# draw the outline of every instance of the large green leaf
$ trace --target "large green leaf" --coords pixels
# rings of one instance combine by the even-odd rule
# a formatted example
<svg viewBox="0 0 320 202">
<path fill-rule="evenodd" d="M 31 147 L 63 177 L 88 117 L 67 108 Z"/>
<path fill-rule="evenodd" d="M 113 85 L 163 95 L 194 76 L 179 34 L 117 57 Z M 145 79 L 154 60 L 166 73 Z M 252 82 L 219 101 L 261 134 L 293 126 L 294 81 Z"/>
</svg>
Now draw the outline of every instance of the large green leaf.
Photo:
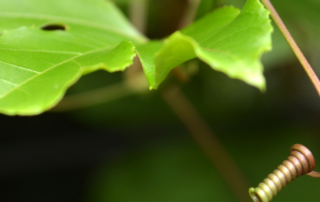
<svg viewBox="0 0 320 202">
<path fill-rule="evenodd" d="M 140 41 L 145 41 L 145 38 L 137 32 L 117 9 L 112 2 L 101 0 L 60 0 L 52 1 L 30 0 L 2 0 L 0 3 L 0 32 L 3 30 L 8 30 L 24 26 L 34 26 L 39 27 L 50 24 L 60 24 L 66 26 L 68 32 L 75 34 L 85 42 L 84 44 L 90 45 L 106 46 L 111 44 L 116 45 L 123 40 Z"/>
<path fill-rule="evenodd" d="M 213 12 L 180 32 L 176 32 L 167 39 L 163 45 L 161 42 L 150 42 L 137 47 L 138 53 L 141 59 L 151 88 L 156 89 L 170 71 L 178 65 L 193 58 L 197 57 L 207 63 L 214 69 L 226 73 L 229 77 L 240 79 L 251 85 L 255 86 L 262 90 L 265 88 L 265 80 L 263 74 L 263 68 L 260 59 L 263 52 L 271 50 L 271 34 L 273 30 L 269 17 L 269 13 L 258 0 L 248 0 L 241 12 L 237 9 L 232 7 L 224 7 Z M 149 57 L 154 54 L 154 57 Z"/>
<path fill-rule="evenodd" d="M 0 112 L 10 115 L 31 115 L 40 113 L 54 106 L 62 97 L 67 88 L 84 74 L 101 68 L 111 72 L 123 70 L 130 65 L 135 54 L 133 44 L 125 41 L 131 41 L 135 43 L 140 43 L 146 39 L 134 29 L 117 10 L 112 3 L 100 0 L 91 1 L 65 0 L 52 1 L 30 0 L 26 1 L 20 0 L 0 1 L 0 29 L 3 33 L 0 39 Z M 46 25 L 62 25 L 66 27 L 66 31 L 45 31 L 40 28 Z M 28 27 L 17 28 L 23 25 Z"/>
<path fill-rule="evenodd" d="M 248 0 L 241 13 L 233 7 L 225 7 L 217 10 L 191 26 L 170 36 L 167 40 L 147 42 L 147 39 L 136 31 L 110 1 L 98 0 L 61 0 L 53 1 L 31 0 L 1 0 L 0 6 L 0 112 L 10 115 L 31 115 L 38 114 L 54 106 L 63 96 L 67 88 L 76 81 L 84 74 L 100 69 L 104 69 L 110 72 L 121 71 L 130 65 L 135 55 L 135 48 L 140 58 L 151 89 L 156 89 L 166 76 L 173 68 L 190 59 L 197 57 L 206 62 L 216 70 L 224 72 L 232 78 L 237 78 L 263 90 L 265 84 L 262 72 L 262 66 L 259 61 L 262 52 L 271 49 L 271 41 L 270 34 L 272 30 L 267 12 L 258 0 Z M 65 30 L 47 31 L 43 28 L 57 26 Z"/>
<path fill-rule="evenodd" d="M 99 69 L 104 69 L 111 72 L 123 70 L 132 63 L 132 60 L 135 55 L 133 43 L 124 41 L 113 49 L 108 46 L 104 48 L 96 48 L 94 49 L 78 44 L 79 40 L 63 32 L 46 33 L 45 37 L 43 37 L 43 32 L 37 29 L 24 27 L 4 33 L 0 42 L 0 62 L 1 66 L 0 71 L 0 84 L 2 87 L 0 91 L 0 110 L 7 114 L 19 114 L 26 115 L 40 113 L 48 107 L 53 106 L 63 96 L 65 89 L 73 83 L 80 77 L 82 73 Z M 32 40 L 26 40 L 24 38 L 30 39 L 30 36 L 38 38 L 36 43 L 40 45 L 36 47 Z M 66 40 L 68 37 L 69 41 L 61 41 L 60 37 Z M 12 40 L 12 36 L 16 36 L 16 41 Z"/>
</svg>

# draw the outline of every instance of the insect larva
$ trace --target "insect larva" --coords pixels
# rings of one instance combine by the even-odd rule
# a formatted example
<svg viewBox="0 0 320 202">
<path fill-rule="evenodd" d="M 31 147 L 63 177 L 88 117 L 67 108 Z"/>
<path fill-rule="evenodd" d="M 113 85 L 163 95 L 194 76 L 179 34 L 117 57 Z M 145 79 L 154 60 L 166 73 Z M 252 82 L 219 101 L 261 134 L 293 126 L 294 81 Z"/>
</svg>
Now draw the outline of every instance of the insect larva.
<svg viewBox="0 0 320 202">
<path fill-rule="evenodd" d="M 265 178 L 263 182 L 258 185 L 258 187 L 249 189 L 249 193 L 251 197 L 254 202 L 267 202 L 271 201 L 274 196 L 283 188 L 289 183 L 296 178 L 302 175 L 306 174 L 312 177 L 320 177 L 320 173 L 313 171 L 315 167 L 315 161 L 313 156 L 309 149 L 304 146 L 300 144 L 296 144 L 291 147 L 290 152 L 290 156 L 275 170 Z"/>
</svg>

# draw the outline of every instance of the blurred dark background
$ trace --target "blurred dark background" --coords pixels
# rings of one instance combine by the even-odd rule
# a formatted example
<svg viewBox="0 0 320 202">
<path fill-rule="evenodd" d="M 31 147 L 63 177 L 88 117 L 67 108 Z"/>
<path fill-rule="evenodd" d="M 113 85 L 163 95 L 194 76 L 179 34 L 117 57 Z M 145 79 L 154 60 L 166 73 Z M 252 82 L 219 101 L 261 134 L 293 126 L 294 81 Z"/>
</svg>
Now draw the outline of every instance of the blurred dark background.
<svg viewBox="0 0 320 202">
<path fill-rule="evenodd" d="M 169 77 L 160 90 L 134 94 L 112 101 L 81 109 L 61 113 L 49 112 L 33 117 L 11 117 L 0 115 L 1 130 L 0 141 L 0 200 L 4 202 L 57 202 L 151 202 L 180 202 L 239 201 L 236 196 L 178 118 L 164 100 L 160 92 L 169 82 L 176 82 Z M 192 74 L 192 80 L 181 86 L 182 91 L 203 117 L 242 172 L 251 186 L 256 186 L 288 156 L 290 147 L 296 143 L 305 144 L 313 153 L 316 160 L 320 161 L 320 100 L 309 79 L 276 27 L 273 36 L 273 51 L 264 55 L 262 59 L 265 66 L 265 74 L 267 82 L 267 91 L 263 93 L 256 89 L 238 80 L 233 80 L 198 61 L 191 61 L 197 64 Z M 320 75 L 320 59 L 318 55 L 320 47 L 320 2 L 312 0 L 284 0 L 272 1 L 318 75 Z M 148 6 L 146 35 L 153 39 L 163 38 L 178 29 L 191 1 L 183 0 L 148 0 Z M 277 195 L 272 201 L 310 202 L 319 200 L 320 181 L 304 176 L 295 180 Z M 90 90 L 120 82 L 124 76 L 119 73 L 110 74 L 100 71 L 85 76 L 69 90 L 68 95 Z M 244 0 L 222 0 L 216 2 L 214 6 L 233 5 L 241 9 Z M 118 6 L 128 15 L 129 5 L 126 0 L 117 0 Z"/>
</svg>

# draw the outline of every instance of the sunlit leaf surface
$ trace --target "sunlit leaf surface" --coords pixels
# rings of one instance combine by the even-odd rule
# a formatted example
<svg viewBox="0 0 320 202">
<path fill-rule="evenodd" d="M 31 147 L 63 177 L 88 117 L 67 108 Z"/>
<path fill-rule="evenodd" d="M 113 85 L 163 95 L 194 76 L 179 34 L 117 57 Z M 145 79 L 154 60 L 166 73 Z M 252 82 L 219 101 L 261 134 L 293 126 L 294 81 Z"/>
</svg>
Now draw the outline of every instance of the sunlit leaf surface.
<svg viewBox="0 0 320 202">
<path fill-rule="evenodd" d="M 150 83 L 150 87 L 156 89 L 170 71 L 178 65 L 193 58 L 197 57 L 207 63 L 214 69 L 226 73 L 229 77 L 239 79 L 262 90 L 265 88 L 265 80 L 263 74 L 263 68 L 260 59 L 262 53 L 271 49 L 271 36 L 272 28 L 269 17 L 269 12 L 263 8 L 262 4 L 257 0 L 248 0 L 241 12 L 237 9 L 232 7 L 225 7 L 217 10 L 206 16 L 187 28 L 170 36 L 162 46 L 160 42 L 151 42 L 138 47 L 138 52 L 141 52 L 142 59 L 147 77 Z M 150 58 L 150 52 L 154 52 L 154 58 Z M 143 58 L 144 54 L 146 59 Z"/>
<path fill-rule="evenodd" d="M 248 0 L 242 11 L 232 7 L 220 8 L 189 27 L 173 34 L 163 41 L 149 41 L 137 32 L 110 1 L 96 0 L 62 0 L 52 1 L 30 0 L 2 0 L 0 6 L 0 112 L 9 115 L 34 115 L 49 109 L 59 102 L 68 87 L 78 80 L 83 75 L 100 69 L 104 69 L 110 72 L 125 70 L 131 63 L 137 52 L 141 61 L 151 89 L 156 89 L 172 69 L 184 62 L 193 58 L 197 57 L 207 63 L 214 69 L 225 73 L 232 78 L 240 79 L 251 85 L 264 89 L 265 85 L 260 58 L 262 53 L 271 49 L 271 27 L 268 13 L 263 7 L 258 0 Z"/>
<path fill-rule="evenodd" d="M 0 28 L 2 32 L 0 39 L 0 112 L 11 115 L 17 114 L 22 115 L 31 115 L 40 113 L 54 106 L 62 97 L 68 87 L 80 78 L 82 74 L 100 69 L 104 69 L 111 72 L 123 70 L 130 65 L 135 54 L 133 45 L 130 41 L 140 43 L 145 40 L 124 18 L 112 3 L 105 1 L 85 1 L 71 0 L 49 1 L 33 0 L 23 1 L 16 0 L 12 1 L 0 1 Z M 62 26 L 67 30 L 42 30 L 41 27 L 50 26 Z"/>
</svg>

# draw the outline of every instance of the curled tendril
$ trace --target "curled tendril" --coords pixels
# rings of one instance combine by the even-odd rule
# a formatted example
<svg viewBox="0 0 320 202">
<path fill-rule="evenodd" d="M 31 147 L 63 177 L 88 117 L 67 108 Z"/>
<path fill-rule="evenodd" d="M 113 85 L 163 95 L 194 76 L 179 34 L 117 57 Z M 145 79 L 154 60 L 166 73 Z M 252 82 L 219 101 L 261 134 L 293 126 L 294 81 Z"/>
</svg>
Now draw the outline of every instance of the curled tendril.
<svg viewBox="0 0 320 202">
<path fill-rule="evenodd" d="M 296 178 L 302 175 L 308 175 L 314 177 L 320 178 L 320 173 L 313 171 L 315 167 L 315 160 L 312 154 L 309 149 L 304 146 L 300 144 L 296 144 L 291 147 L 290 152 L 290 156 L 275 170 L 265 178 L 263 182 L 258 185 L 258 187 L 249 189 L 249 193 L 251 197 L 254 202 L 267 202 L 271 201 L 274 196 L 283 188 L 289 183 Z"/>
</svg>

